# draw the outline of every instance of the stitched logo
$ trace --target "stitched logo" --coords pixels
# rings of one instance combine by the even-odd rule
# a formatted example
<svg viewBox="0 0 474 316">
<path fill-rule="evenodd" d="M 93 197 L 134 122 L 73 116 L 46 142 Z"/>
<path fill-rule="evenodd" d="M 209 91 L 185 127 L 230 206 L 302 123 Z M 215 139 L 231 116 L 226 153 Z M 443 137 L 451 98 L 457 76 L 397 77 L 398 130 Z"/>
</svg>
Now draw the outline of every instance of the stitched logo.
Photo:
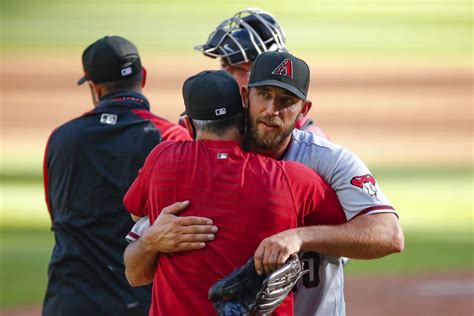
<svg viewBox="0 0 474 316">
<path fill-rule="evenodd" d="M 132 74 L 132 68 L 130 67 L 125 68 L 121 69 L 121 73 L 122 77 L 124 77 Z"/>
<path fill-rule="evenodd" d="M 115 125 L 117 122 L 117 115 L 113 114 L 104 113 L 101 115 L 100 122 L 100 123 L 105 124 L 111 125 Z"/>
<path fill-rule="evenodd" d="M 228 158 L 228 154 L 226 153 L 218 153 L 217 155 L 217 159 L 222 160 L 222 159 L 226 159 Z"/>
<path fill-rule="evenodd" d="M 215 115 L 217 116 L 221 116 L 226 114 L 226 108 L 220 108 L 215 110 Z"/>
<path fill-rule="evenodd" d="M 276 75 L 283 76 L 290 78 L 293 78 L 292 65 L 292 61 L 288 59 L 286 59 L 276 67 L 272 72 L 272 74 Z"/>
<path fill-rule="evenodd" d="M 374 197 L 377 198 L 376 180 L 375 179 L 372 175 L 368 174 L 365 175 L 359 176 L 357 176 L 352 178 L 350 182 L 353 185 L 360 188 L 369 195 Z"/>
</svg>

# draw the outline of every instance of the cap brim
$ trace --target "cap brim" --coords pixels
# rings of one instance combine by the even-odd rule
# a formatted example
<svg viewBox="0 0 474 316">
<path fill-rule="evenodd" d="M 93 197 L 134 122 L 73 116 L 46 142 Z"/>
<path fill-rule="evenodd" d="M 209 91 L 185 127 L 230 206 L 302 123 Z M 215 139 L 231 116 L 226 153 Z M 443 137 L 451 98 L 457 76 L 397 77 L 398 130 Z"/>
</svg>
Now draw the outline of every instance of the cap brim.
<svg viewBox="0 0 474 316">
<path fill-rule="evenodd" d="M 181 116 L 185 116 L 185 115 L 189 116 L 186 110 L 179 115 Z"/>
<path fill-rule="evenodd" d="M 269 79 L 271 80 L 266 80 L 260 81 L 253 83 L 251 83 L 247 86 L 250 87 L 271 86 L 274 86 L 279 87 L 288 91 L 292 93 L 301 99 L 305 101 L 306 101 L 307 97 L 306 95 L 305 95 L 299 90 L 293 86 L 287 83 L 281 81 L 275 80 L 273 80 Z"/>
<path fill-rule="evenodd" d="M 85 76 L 84 76 L 77 81 L 77 85 L 81 85 L 89 79 Z"/>
</svg>

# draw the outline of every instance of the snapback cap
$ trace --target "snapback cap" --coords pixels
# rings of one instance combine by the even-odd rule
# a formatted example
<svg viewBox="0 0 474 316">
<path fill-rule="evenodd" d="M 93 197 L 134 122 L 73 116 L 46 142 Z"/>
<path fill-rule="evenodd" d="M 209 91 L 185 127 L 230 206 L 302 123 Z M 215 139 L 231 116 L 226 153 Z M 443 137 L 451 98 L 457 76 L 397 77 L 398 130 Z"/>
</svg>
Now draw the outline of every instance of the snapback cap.
<svg viewBox="0 0 474 316">
<path fill-rule="evenodd" d="M 287 52 L 264 52 L 256 58 L 252 66 L 248 87 L 268 86 L 267 85 L 280 87 L 291 92 L 301 99 L 306 101 L 310 78 L 310 71 L 308 65 L 302 60 Z"/>
<path fill-rule="evenodd" d="M 243 112 L 243 106 L 238 83 L 235 80 L 230 74 L 223 70 L 208 70 L 199 73 L 186 79 L 182 88 L 182 92 L 185 105 L 185 111 L 180 115 L 186 115 L 192 119 L 205 120 L 218 120 L 228 118 Z"/>
<path fill-rule="evenodd" d="M 105 36 L 87 47 L 82 54 L 82 61 L 85 75 L 76 83 L 79 85 L 83 84 L 85 81 L 90 80 L 95 83 L 99 83 L 115 81 L 127 79 L 141 73 L 142 69 L 141 63 L 137 48 L 129 41 L 119 36 Z"/>
</svg>

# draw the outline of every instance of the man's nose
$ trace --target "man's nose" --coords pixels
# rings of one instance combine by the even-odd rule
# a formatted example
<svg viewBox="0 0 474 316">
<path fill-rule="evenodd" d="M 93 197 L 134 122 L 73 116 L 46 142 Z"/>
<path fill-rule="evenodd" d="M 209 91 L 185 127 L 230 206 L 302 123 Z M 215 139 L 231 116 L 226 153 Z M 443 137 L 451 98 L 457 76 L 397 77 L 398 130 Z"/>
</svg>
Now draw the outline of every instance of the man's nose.
<svg viewBox="0 0 474 316">
<path fill-rule="evenodd" d="M 276 104 L 274 99 L 273 99 L 268 102 L 266 110 L 267 114 L 274 116 L 280 115 L 279 114 L 279 110 Z"/>
</svg>

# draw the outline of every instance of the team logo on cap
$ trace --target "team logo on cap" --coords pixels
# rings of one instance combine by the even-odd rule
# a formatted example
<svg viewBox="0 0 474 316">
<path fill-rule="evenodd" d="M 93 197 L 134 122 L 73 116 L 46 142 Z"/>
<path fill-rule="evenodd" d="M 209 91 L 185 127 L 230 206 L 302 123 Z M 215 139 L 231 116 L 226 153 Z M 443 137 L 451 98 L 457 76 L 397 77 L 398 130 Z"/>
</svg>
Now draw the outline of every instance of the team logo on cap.
<svg viewBox="0 0 474 316">
<path fill-rule="evenodd" d="M 226 115 L 227 111 L 226 113 L 226 109 L 225 107 L 223 108 L 215 109 L 215 115 L 218 116 Z"/>
<path fill-rule="evenodd" d="M 360 188 L 364 191 L 369 195 L 374 197 L 378 200 L 377 195 L 376 182 L 375 178 L 371 175 L 369 174 L 365 174 L 367 175 L 357 176 L 352 178 L 350 182 L 353 185 Z"/>
<path fill-rule="evenodd" d="M 122 77 L 124 77 L 132 74 L 132 67 L 129 67 L 121 69 L 121 73 Z"/>
<path fill-rule="evenodd" d="M 272 72 L 272 74 L 276 75 L 283 76 L 290 78 L 293 78 L 292 66 L 292 62 L 290 59 L 286 59 L 276 67 Z"/>
</svg>

